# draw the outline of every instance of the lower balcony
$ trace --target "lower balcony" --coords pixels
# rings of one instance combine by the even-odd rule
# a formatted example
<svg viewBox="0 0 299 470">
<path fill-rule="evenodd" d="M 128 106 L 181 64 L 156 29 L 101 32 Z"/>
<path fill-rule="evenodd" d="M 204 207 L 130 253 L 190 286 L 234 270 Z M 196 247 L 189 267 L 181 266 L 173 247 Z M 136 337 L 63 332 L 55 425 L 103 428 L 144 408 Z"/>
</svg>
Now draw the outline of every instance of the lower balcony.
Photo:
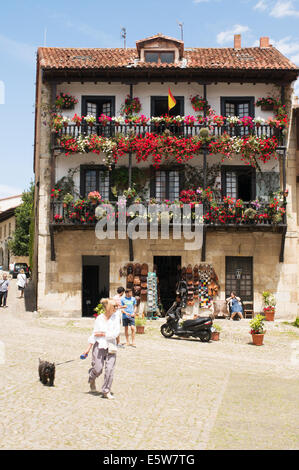
<svg viewBox="0 0 299 470">
<path fill-rule="evenodd" d="M 170 224 L 173 225 L 177 223 L 188 224 L 202 223 L 209 230 L 219 230 L 223 229 L 254 231 L 279 231 L 286 226 L 286 205 L 284 201 L 273 203 L 254 201 L 238 203 L 226 199 L 222 201 L 207 201 L 203 203 L 190 203 L 184 204 L 178 201 L 173 202 L 165 201 L 162 212 L 159 212 L 154 221 L 149 209 L 164 202 L 143 201 L 134 202 L 142 205 L 146 212 L 143 218 L 149 223 L 160 223 L 164 213 L 168 213 Z M 115 201 L 106 201 L 97 203 L 81 199 L 68 205 L 60 201 L 52 201 L 51 206 L 51 224 L 57 227 L 88 228 L 93 228 L 99 219 L 114 217 L 116 225 L 120 218 L 127 223 L 134 219 L 137 215 L 130 210 L 130 203 L 122 207 Z M 176 220 L 173 207 L 181 213 Z M 97 216 L 97 208 L 101 208 L 101 214 Z M 189 213 L 185 212 L 186 206 Z"/>
</svg>

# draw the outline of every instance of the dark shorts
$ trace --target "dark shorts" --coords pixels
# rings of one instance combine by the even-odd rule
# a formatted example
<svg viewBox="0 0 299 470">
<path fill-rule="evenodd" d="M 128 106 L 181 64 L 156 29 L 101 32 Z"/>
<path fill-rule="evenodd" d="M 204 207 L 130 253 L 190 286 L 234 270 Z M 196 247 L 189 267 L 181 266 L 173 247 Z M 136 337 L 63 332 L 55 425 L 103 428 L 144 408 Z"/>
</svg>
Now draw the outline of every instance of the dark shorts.
<svg viewBox="0 0 299 470">
<path fill-rule="evenodd" d="M 18 286 L 18 290 L 20 291 L 24 291 L 25 288 L 20 286 Z"/>
<path fill-rule="evenodd" d="M 135 318 L 133 317 L 127 317 L 122 319 L 124 328 L 125 327 L 128 326 L 135 326 Z"/>
</svg>

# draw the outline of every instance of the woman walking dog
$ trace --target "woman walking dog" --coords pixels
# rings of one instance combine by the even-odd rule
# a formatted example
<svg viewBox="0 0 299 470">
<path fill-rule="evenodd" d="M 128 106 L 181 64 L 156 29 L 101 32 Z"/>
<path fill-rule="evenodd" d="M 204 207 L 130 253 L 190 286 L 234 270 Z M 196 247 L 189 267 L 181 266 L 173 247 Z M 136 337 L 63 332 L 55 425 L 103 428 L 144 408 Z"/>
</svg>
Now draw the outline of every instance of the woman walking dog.
<svg viewBox="0 0 299 470">
<path fill-rule="evenodd" d="M 120 327 L 119 316 L 115 313 L 118 308 L 118 304 L 115 300 L 107 299 L 101 299 L 101 304 L 105 307 L 105 312 L 97 317 L 95 323 L 93 332 L 89 339 L 89 347 L 85 353 L 87 356 L 92 347 L 92 366 L 89 372 L 89 378 L 90 390 L 95 393 L 96 387 L 95 382 L 96 378 L 100 376 L 105 365 L 105 374 L 102 389 L 103 398 L 112 399 L 115 397 L 111 394 L 111 390 L 116 360 L 116 351 L 117 353 L 116 339 L 120 333 Z"/>
</svg>

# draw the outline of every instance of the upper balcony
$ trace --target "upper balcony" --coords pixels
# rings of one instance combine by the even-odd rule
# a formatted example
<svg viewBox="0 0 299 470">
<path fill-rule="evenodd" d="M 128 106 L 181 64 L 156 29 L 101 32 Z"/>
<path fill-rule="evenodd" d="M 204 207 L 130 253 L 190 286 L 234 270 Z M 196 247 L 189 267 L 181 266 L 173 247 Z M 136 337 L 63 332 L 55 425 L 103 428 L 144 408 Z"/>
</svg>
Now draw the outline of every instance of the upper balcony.
<svg viewBox="0 0 299 470">
<path fill-rule="evenodd" d="M 80 137 L 90 136 L 94 135 L 109 138 L 124 136 L 126 137 L 135 136 L 145 137 L 148 134 L 160 135 L 164 133 L 182 138 L 201 137 L 201 129 L 209 129 L 209 134 L 211 138 L 218 138 L 225 134 L 231 137 L 244 137 L 253 135 L 259 138 L 269 138 L 276 137 L 281 144 L 282 140 L 282 128 L 273 125 L 262 123 L 253 122 L 247 125 L 241 124 L 231 124 L 227 123 L 211 124 L 203 122 L 201 123 L 187 123 L 183 121 L 169 122 L 161 119 L 161 121 L 141 123 L 138 122 L 122 123 L 111 121 L 104 124 L 98 123 L 90 125 L 83 121 L 77 125 L 67 123 L 59 128 L 55 129 L 55 144 L 59 147 L 61 143 L 62 139 L 76 139 Z"/>
</svg>

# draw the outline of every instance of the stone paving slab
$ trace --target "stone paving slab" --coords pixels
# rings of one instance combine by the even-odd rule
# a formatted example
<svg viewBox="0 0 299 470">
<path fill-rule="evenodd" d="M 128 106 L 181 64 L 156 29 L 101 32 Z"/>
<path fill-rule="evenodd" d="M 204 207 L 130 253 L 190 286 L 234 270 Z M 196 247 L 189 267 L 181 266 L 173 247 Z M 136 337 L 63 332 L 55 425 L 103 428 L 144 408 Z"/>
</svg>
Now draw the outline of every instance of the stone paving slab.
<svg viewBox="0 0 299 470">
<path fill-rule="evenodd" d="M 292 359 L 295 345 L 299 344 L 299 330 L 282 323 L 268 324 L 264 347 L 251 346 L 248 321 L 237 322 L 217 321 L 223 328 L 220 342 L 202 343 L 198 341 L 162 338 L 159 329 L 163 320 L 148 322 L 146 335 L 137 335 L 137 349 L 128 347 L 118 352 L 113 389 L 116 399 L 112 401 L 102 399 L 99 393 L 91 395 L 87 382 L 87 375 L 91 359 L 80 360 L 79 356 L 85 348 L 94 320 L 39 318 L 24 310 L 23 301 L 17 299 L 14 283 L 9 293 L 9 308 L 0 310 L 1 321 L 0 338 L 5 344 L 6 362 L 0 366 L 0 448 L 5 449 L 184 449 L 261 449 L 265 448 L 294 449 L 299 447 L 298 416 L 298 401 L 299 365 Z M 39 382 L 37 369 L 39 357 L 58 363 L 72 359 L 76 361 L 57 367 L 55 387 L 45 387 Z M 101 376 L 97 382 L 98 390 L 103 382 Z"/>
</svg>

